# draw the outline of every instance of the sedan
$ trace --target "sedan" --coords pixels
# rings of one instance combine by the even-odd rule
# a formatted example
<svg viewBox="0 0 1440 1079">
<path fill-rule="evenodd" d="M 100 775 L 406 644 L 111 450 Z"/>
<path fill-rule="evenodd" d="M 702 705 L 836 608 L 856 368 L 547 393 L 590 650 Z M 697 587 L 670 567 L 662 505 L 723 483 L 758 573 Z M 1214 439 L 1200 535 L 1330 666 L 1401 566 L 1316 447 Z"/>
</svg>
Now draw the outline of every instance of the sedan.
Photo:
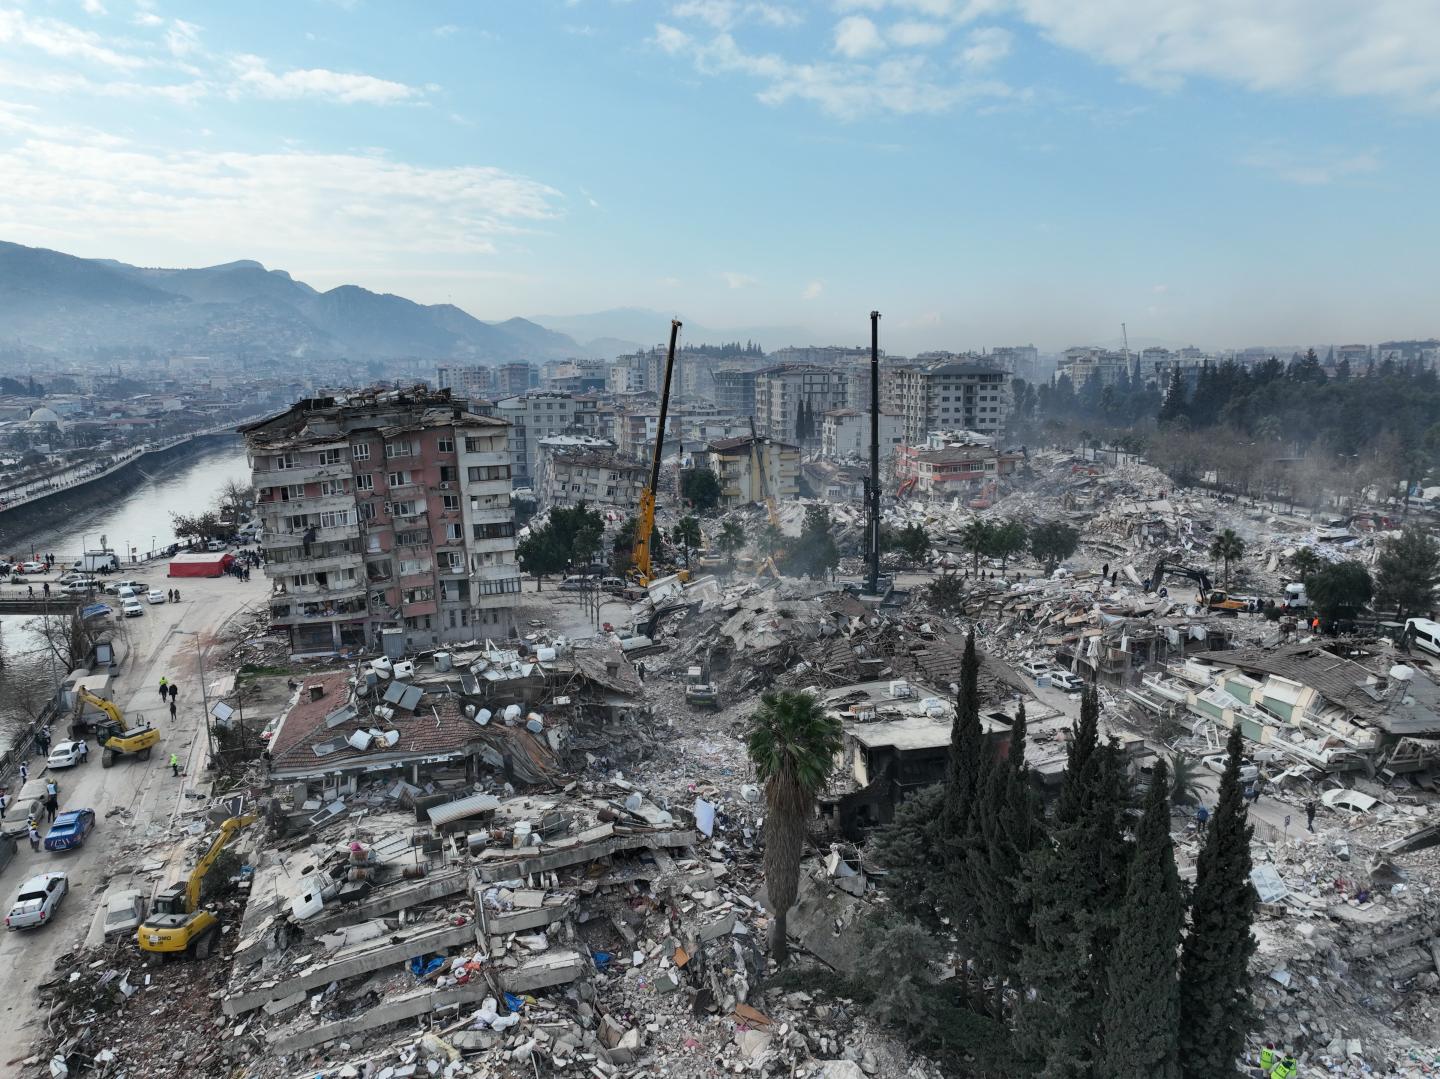
<svg viewBox="0 0 1440 1079">
<path fill-rule="evenodd" d="M 80 809 L 58 814 L 44 838 L 44 848 L 48 851 L 63 851 L 82 847 L 86 838 L 96 825 L 96 815 L 92 809 Z"/>
<path fill-rule="evenodd" d="M 146 595 L 147 601 L 151 604 L 164 604 L 167 600 L 167 596 L 165 592 L 157 589 L 150 589 Z"/>
<path fill-rule="evenodd" d="M 107 936 L 119 933 L 129 933 L 137 929 L 143 920 L 145 911 L 145 900 L 142 892 L 135 890 L 125 890 L 110 894 L 105 900 L 103 933 Z"/>
<path fill-rule="evenodd" d="M 37 561 L 25 561 L 18 569 L 24 573 L 43 573 L 46 568 L 45 564 Z"/>
<path fill-rule="evenodd" d="M 51 920 L 68 891 L 68 877 L 62 871 L 35 876 L 26 881 L 20 888 L 5 921 L 7 928 L 12 929 L 40 926 Z"/>
<path fill-rule="evenodd" d="M 1078 676 L 1068 671 L 1058 670 L 1050 673 L 1050 681 L 1052 686 L 1067 692 L 1078 692 L 1084 688 L 1084 681 Z"/>
<path fill-rule="evenodd" d="M 1259 767 L 1249 759 L 1242 758 L 1239 770 L 1239 780 L 1245 784 L 1252 784 L 1259 776 Z M 1228 760 L 1225 754 L 1216 754 L 1202 758 L 1202 765 L 1207 769 L 1217 774 L 1223 775 Z"/>
<path fill-rule="evenodd" d="M 47 760 L 47 767 L 51 769 L 71 767 L 80 763 L 84 756 L 85 743 L 77 741 L 58 742 L 52 749 Z"/>
<path fill-rule="evenodd" d="M 144 608 L 138 600 L 131 598 L 126 598 L 122 604 L 122 610 L 124 617 L 138 617 L 144 615 Z"/>
<path fill-rule="evenodd" d="M 65 585 L 64 590 L 67 594 L 74 595 L 88 595 L 97 589 L 97 583 L 93 581 L 83 580 L 78 581 L 74 581 Z"/>
<path fill-rule="evenodd" d="M 1042 661 L 1028 661 L 1020 665 L 1020 670 L 1035 680 L 1055 673 L 1055 669 L 1049 664 Z"/>
</svg>

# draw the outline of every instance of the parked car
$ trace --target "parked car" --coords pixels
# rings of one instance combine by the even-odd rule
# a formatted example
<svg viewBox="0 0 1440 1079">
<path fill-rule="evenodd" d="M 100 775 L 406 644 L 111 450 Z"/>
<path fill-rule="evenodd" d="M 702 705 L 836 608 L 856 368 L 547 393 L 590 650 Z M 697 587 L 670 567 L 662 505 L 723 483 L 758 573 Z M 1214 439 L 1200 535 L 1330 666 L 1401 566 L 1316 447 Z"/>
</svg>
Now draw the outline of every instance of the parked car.
<svg viewBox="0 0 1440 1079">
<path fill-rule="evenodd" d="M 54 820 L 44 839 L 44 848 L 48 851 L 63 851 L 77 849 L 83 845 L 87 837 L 95 826 L 96 814 L 91 809 L 81 809 L 61 813 Z"/>
<path fill-rule="evenodd" d="M 121 604 L 123 617 L 136 617 L 143 616 L 144 612 L 144 607 L 137 599 L 131 598 L 125 598 Z"/>
<path fill-rule="evenodd" d="M 601 580 L 600 585 L 601 589 L 607 593 L 618 594 L 624 591 L 625 585 L 623 579 L 616 577 L 606 577 Z"/>
<path fill-rule="evenodd" d="M 1055 669 L 1051 664 L 1041 661 L 1026 661 L 1020 665 L 1020 670 L 1026 675 L 1037 680 L 1041 677 L 1055 673 Z"/>
<path fill-rule="evenodd" d="M 572 576 L 564 579 L 559 586 L 560 590 L 571 591 L 584 591 L 589 590 L 594 587 L 594 582 L 592 578 L 580 576 Z"/>
<path fill-rule="evenodd" d="M 138 594 L 148 590 L 148 585 L 144 582 L 136 580 L 120 580 L 106 583 L 103 587 L 105 592 L 118 595 L 122 589 L 127 588 L 131 589 L 133 593 Z"/>
<path fill-rule="evenodd" d="M 88 580 L 87 576 L 84 573 L 74 570 L 61 574 L 56 581 L 61 584 L 70 584 L 79 581 Z"/>
<path fill-rule="evenodd" d="M 68 891 L 68 877 L 63 871 L 38 875 L 24 882 L 19 889 L 5 922 L 8 929 L 27 928 L 42 925 L 52 920 Z"/>
<path fill-rule="evenodd" d="M 1051 685 L 1067 692 L 1077 692 L 1084 688 L 1084 680 L 1077 675 L 1067 671 L 1055 670 L 1049 673 Z"/>
<path fill-rule="evenodd" d="M 38 573 L 43 573 L 46 568 L 44 563 L 36 561 L 27 561 L 20 564 L 19 571 L 27 574 Z"/>
<path fill-rule="evenodd" d="M 136 931 L 144 918 L 146 905 L 143 893 L 139 890 L 127 889 L 111 894 L 105 899 L 103 932 L 105 936 Z"/>
<path fill-rule="evenodd" d="M 1257 765 L 1247 758 L 1242 758 L 1240 763 L 1239 778 L 1242 783 L 1248 784 L 1254 782 L 1259 776 L 1259 769 Z M 1227 758 L 1225 754 L 1216 754 L 1202 758 L 1202 766 L 1217 774 L 1224 774 Z"/>
<path fill-rule="evenodd" d="M 51 769 L 71 767 L 80 763 L 83 753 L 84 743 L 77 741 L 67 741 L 54 744 L 47 758 L 47 767 Z"/>
<path fill-rule="evenodd" d="M 211 552 L 221 552 L 227 549 L 227 543 L 218 539 L 212 539 L 207 542 L 206 549 Z"/>
<path fill-rule="evenodd" d="M 168 601 L 166 593 L 158 589 L 151 589 L 146 594 L 147 601 L 151 604 L 163 604 Z"/>
<path fill-rule="evenodd" d="M 74 595 L 87 595 L 94 591 L 97 587 L 96 582 L 90 581 L 75 581 L 65 585 L 64 590 L 67 594 Z"/>
</svg>

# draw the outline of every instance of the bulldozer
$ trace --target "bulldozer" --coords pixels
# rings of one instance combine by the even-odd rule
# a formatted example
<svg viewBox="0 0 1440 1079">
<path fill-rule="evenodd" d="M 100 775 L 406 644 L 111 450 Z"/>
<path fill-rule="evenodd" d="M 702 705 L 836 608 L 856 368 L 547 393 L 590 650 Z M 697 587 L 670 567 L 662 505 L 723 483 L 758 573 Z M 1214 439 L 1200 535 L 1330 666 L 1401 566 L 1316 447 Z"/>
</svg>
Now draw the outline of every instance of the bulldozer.
<svg viewBox="0 0 1440 1079">
<path fill-rule="evenodd" d="M 717 687 L 710 681 L 708 669 L 700 666 L 690 666 L 687 670 L 685 689 L 685 697 L 687 704 L 697 708 L 719 709 L 718 694 Z"/>
<path fill-rule="evenodd" d="M 239 832 L 259 818 L 254 813 L 229 818 L 223 822 L 216 838 L 185 881 L 175 882 L 156 894 L 149 914 L 136 932 L 141 951 L 166 956 L 186 956 L 203 960 L 209 956 L 217 938 L 220 922 L 214 913 L 199 906 L 203 881 L 222 851 Z"/>
<path fill-rule="evenodd" d="M 133 756 L 143 761 L 149 759 L 153 748 L 160 740 L 159 728 L 145 724 L 131 725 L 114 702 L 100 697 L 82 687 L 78 691 L 75 721 L 72 725 L 72 734 L 79 739 L 84 737 L 92 729 L 102 750 L 102 767 L 111 768 L 118 757 Z M 87 722 L 82 715 L 85 704 L 97 709 L 107 718 L 94 722 Z"/>
</svg>

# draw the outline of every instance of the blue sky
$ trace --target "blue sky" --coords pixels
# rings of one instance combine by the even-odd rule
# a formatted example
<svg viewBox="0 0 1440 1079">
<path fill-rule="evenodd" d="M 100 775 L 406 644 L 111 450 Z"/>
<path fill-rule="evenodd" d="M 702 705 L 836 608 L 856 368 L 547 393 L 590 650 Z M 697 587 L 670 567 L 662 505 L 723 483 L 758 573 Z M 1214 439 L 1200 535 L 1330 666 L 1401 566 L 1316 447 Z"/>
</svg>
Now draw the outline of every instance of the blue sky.
<svg viewBox="0 0 1440 1079">
<path fill-rule="evenodd" d="M 1440 334 L 1434 301 L 1440 164 L 1440 4 L 1392 0 L 767 0 L 546 0 L 413 4 L 323 0 L 213 5 L 126 0 L 0 0 L 0 238 L 150 265 L 200 265 L 253 257 L 326 289 L 347 281 L 429 302 L 454 301 L 484 319 L 640 305 L 710 326 L 802 325 L 818 339 L 861 341 L 875 307 L 891 349 L 970 348 L 1031 341 L 1045 348 L 1116 339 L 1123 320 L 1134 339 L 1219 346 L 1360 340 Z"/>
</svg>

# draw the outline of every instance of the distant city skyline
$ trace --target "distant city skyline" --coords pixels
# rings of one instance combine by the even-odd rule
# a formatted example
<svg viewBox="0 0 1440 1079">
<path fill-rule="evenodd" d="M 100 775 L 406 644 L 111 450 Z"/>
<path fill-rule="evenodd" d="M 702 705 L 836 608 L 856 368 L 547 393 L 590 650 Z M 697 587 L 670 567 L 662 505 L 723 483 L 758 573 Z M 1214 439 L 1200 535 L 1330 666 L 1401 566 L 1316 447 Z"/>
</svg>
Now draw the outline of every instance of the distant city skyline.
<svg viewBox="0 0 1440 1079">
<path fill-rule="evenodd" d="M 712 328 L 780 326 L 809 332 L 791 344 L 863 342 L 869 309 L 882 310 L 882 345 L 895 353 L 1033 343 L 1043 351 L 1118 343 L 1124 321 L 1133 343 L 1227 349 L 1284 341 L 1372 342 L 1437 335 L 1432 259 L 1440 232 L 1431 192 L 1440 154 L 1440 6 L 1391 1 L 1258 5 L 1240 0 L 836 0 L 829 2 L 551 0 L 414 6 L 360 0 L 177 6 L 158 0 L 70 0 L 20 5 L 0 3 L 0 239 L 144 265 L 199 266 L 255 258 L 324 290 L 346 282 L 428 303 L 455 303 L 481 319 L 648 308 Z"/>
</svg>

